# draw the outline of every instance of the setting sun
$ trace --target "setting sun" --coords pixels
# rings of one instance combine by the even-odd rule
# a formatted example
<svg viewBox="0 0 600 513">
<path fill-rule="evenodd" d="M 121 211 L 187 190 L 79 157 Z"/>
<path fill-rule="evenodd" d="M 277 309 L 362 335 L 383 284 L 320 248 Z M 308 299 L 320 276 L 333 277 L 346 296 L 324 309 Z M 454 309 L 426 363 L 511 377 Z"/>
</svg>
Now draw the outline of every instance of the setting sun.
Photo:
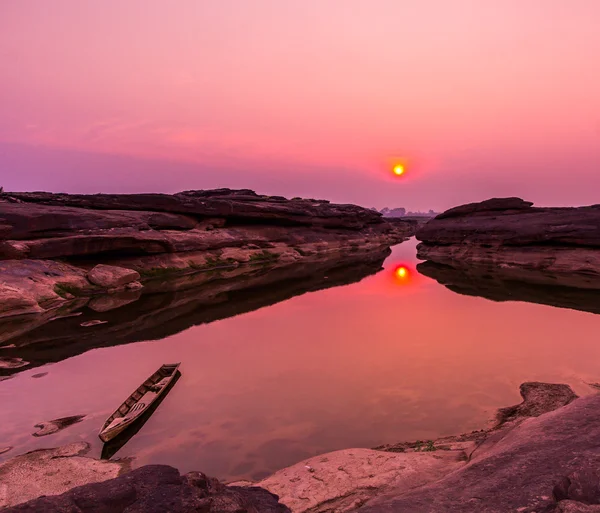
<svg viewBox="0 0 600 513">
<path fill-rule="evenodd" d="M 393 168 L 394 175 L 400 176 L 404 174 L 405 173 L 405 169 L 403 165 L 399 164 Z"/>
<path fill-rule="evenodd" d="M 401 266 L 396 269 L 395 273 L 398 278 L 403 279 L 407 277 L 408 275 L 408 271 L 406 267 L 402 266 Z"/>
</svg>

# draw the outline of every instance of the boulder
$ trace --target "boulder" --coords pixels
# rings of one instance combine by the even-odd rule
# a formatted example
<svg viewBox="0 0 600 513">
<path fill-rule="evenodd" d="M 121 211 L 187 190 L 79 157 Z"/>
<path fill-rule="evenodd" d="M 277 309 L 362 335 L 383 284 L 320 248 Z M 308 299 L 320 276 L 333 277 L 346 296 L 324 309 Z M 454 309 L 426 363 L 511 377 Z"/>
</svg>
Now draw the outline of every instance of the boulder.
<svg viewBox="0 0 600 513">
<path fill-rule="evenodd" d="M 278 498 L 263 489 L 231 487 L 225 486 L 215 479 L 210 478 L 199 472 L 193 472 L 183 476 L 175 468 L 164 465 L 149 465 L 135 470 L 123 476 L 102 482 L 78 487 L 60 495 L 49 497 L 43 497 L 3 510 L 3 513 L 36 513 L 42 511 L 89 513 L 105 512 L 118 513 L 187 513 L 191 512 L 216 513 L 291 513 L 289 509 L 278 503 Z"/>
<path fill-rule="evenodd" d="M 138 281 L 140 278 L 140 274 L 136 271 L 120 267 L 110 265 L 98 264 L 86 274 L 88 279 L 92 284 L 108 289 L 120 288 L 132 282 Z"/>
</svg>

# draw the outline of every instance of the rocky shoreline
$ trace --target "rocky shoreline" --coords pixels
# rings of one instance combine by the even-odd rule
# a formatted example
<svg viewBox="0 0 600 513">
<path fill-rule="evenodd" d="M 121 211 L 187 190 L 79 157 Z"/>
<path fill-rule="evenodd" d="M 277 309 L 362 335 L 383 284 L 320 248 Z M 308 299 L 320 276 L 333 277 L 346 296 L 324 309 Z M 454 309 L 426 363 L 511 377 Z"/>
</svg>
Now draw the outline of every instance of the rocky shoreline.
<svg viewBox="0 0 600 513">
<path fill-rule="evenodd" d="M 501 272 L 503 280 L 543 286 L 596 290 L 600 289 L 600 205 L 571 208 L 540 208 L 519 198 L 496 198 L 485 201 L 456 207 L 439 215 L 417 230 L 416 236 L 421 242 L 418 246 L 418 258 L 446 266 L 468 274 L 478 271 L 481 275 L 488 271 Z"/>
<path fill-rule="evenodd" d="M 324 200 L 287 199 L 273 196 L 261 196 L 249 190 L 220 189 L 208 191 L 188 191 L 177 194 L 93 195 L 78 195 L 43 193 L 0 193 L 0 318 L 28 314 L 42 314 L 76 298 L 91 297 L 102 294 L 138 290 L 150 282 L 168 277 L 233 269 L 245 265 L 251 266 L 273 264 L 280 266 L 334 259 L 360 251 L 389 247 L 414 234 L 416 222 L 387 223 L 379 213 L 353 205 L 336 205 Z"/>
<path fill-rule="evenodd" d="M 427 442 L 415 442 L 384 446 L 374 449 L 349 449 L 321 455 L 281 470 L 257 483 L 233 483 L 227 486 L 198 472 L 182 476 L 172 466 L 152 465 L 130 471 L 128 460 L 100 461 L 85 457 L 86 444 L 73 444 L 61 448 L 37 451 L 16 457 L 0 465 L 0 481 L 4 486 L 0 498 L 3 513 L 43 511 L 104 511 L 185 512 L 192 511 L 221 512 L 274 512 L 315 513 L 360 511 L 375 513 L 402 511 L 423 512 L 435 511 L 454 512 L 592 512 L 600 510 L 600 449 L 597 442 L 600 435 L 600 393 L 578 398 L 568 386 L 533 382 L 521 385 L 522 404 L 499 410 L 496 422 L 492 427 L 471 433 Z M 35 482 L 35 486 L 23 487 L 22 481 Z M 60 473 L 52 471 L 60 464 Z"/>
</svg>

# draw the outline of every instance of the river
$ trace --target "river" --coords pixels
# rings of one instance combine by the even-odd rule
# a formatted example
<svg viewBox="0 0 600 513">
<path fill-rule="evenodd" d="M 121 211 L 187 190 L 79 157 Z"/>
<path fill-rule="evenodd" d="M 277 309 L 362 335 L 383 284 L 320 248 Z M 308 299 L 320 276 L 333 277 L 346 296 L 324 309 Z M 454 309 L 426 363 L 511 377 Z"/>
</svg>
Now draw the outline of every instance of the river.
<svg viewBox="0 0 600 513">
<path fill-rule="evenodd" d="M 181 377 L 143 428 L 112 457 L 133 457 L 134 467 L 150 463 L 170 464 L 183 471 L 198 470 L 225 480 L 258 479 L 309 456 L 344 448 L 362 447 L 455 434 L 483 428 L 492 420 L 497 408 L 520 402 L 518 384 L 527 381 L 567 383 L 580 395 L 593 392 L 586 383 L 600 381 L 600 316 L 591 313 L 516 301 L 500 302 L 455 293 L 417 271 L 414 239 L 394 247 L 382 271 L 351 284 L 303 294 L 275 304 L 221 320 L 192 327 L 161 339 L 93 349 L 68 359 L 23 371 L 0 383 L 0 447 L 14 447 L 0 457 L 0 462 L 25 451 L 83 440 L 92 443 L 90 456 L 99 457 L 103 445 L 96 435 L 105 418 L 161 363 L 181 362 Z M 82 413 L 86 419 L 50 436 L 35 438 L 35 423 Z"/>
</svg>

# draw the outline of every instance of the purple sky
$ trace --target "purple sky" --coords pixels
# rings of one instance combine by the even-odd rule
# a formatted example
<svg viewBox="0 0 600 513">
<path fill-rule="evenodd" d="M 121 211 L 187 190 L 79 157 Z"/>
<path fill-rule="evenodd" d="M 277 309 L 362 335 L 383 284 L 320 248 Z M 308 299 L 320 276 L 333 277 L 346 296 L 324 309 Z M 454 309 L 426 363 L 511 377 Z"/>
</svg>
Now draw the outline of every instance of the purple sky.
<svg viewBox="0 0 600 513">
<path fill-rule="evenodd" d="M 314 197 L 373 206 L 404 206 L 410 209 L 440 209 L 493 196 L 517 195 L 541 204 L 587 204 L 600 202 L 600 29 L 600 3 L 596 0 L 507 0 L 498 3 L 475 0 L 325 0 L 321 2 L 261 0 L 221 0 L 217 2 L 140 0 L 89 2 L 78 0 L 4 0 L 0 7 L 0 184 L 9 190 L 45 190 L 75 192 L 175 191 L 194 188 L 247 187 L 263 193 Z M 406 163 L 406 175 L 395 179 L 390 169 L 398 162 Z"/>
</svg>

